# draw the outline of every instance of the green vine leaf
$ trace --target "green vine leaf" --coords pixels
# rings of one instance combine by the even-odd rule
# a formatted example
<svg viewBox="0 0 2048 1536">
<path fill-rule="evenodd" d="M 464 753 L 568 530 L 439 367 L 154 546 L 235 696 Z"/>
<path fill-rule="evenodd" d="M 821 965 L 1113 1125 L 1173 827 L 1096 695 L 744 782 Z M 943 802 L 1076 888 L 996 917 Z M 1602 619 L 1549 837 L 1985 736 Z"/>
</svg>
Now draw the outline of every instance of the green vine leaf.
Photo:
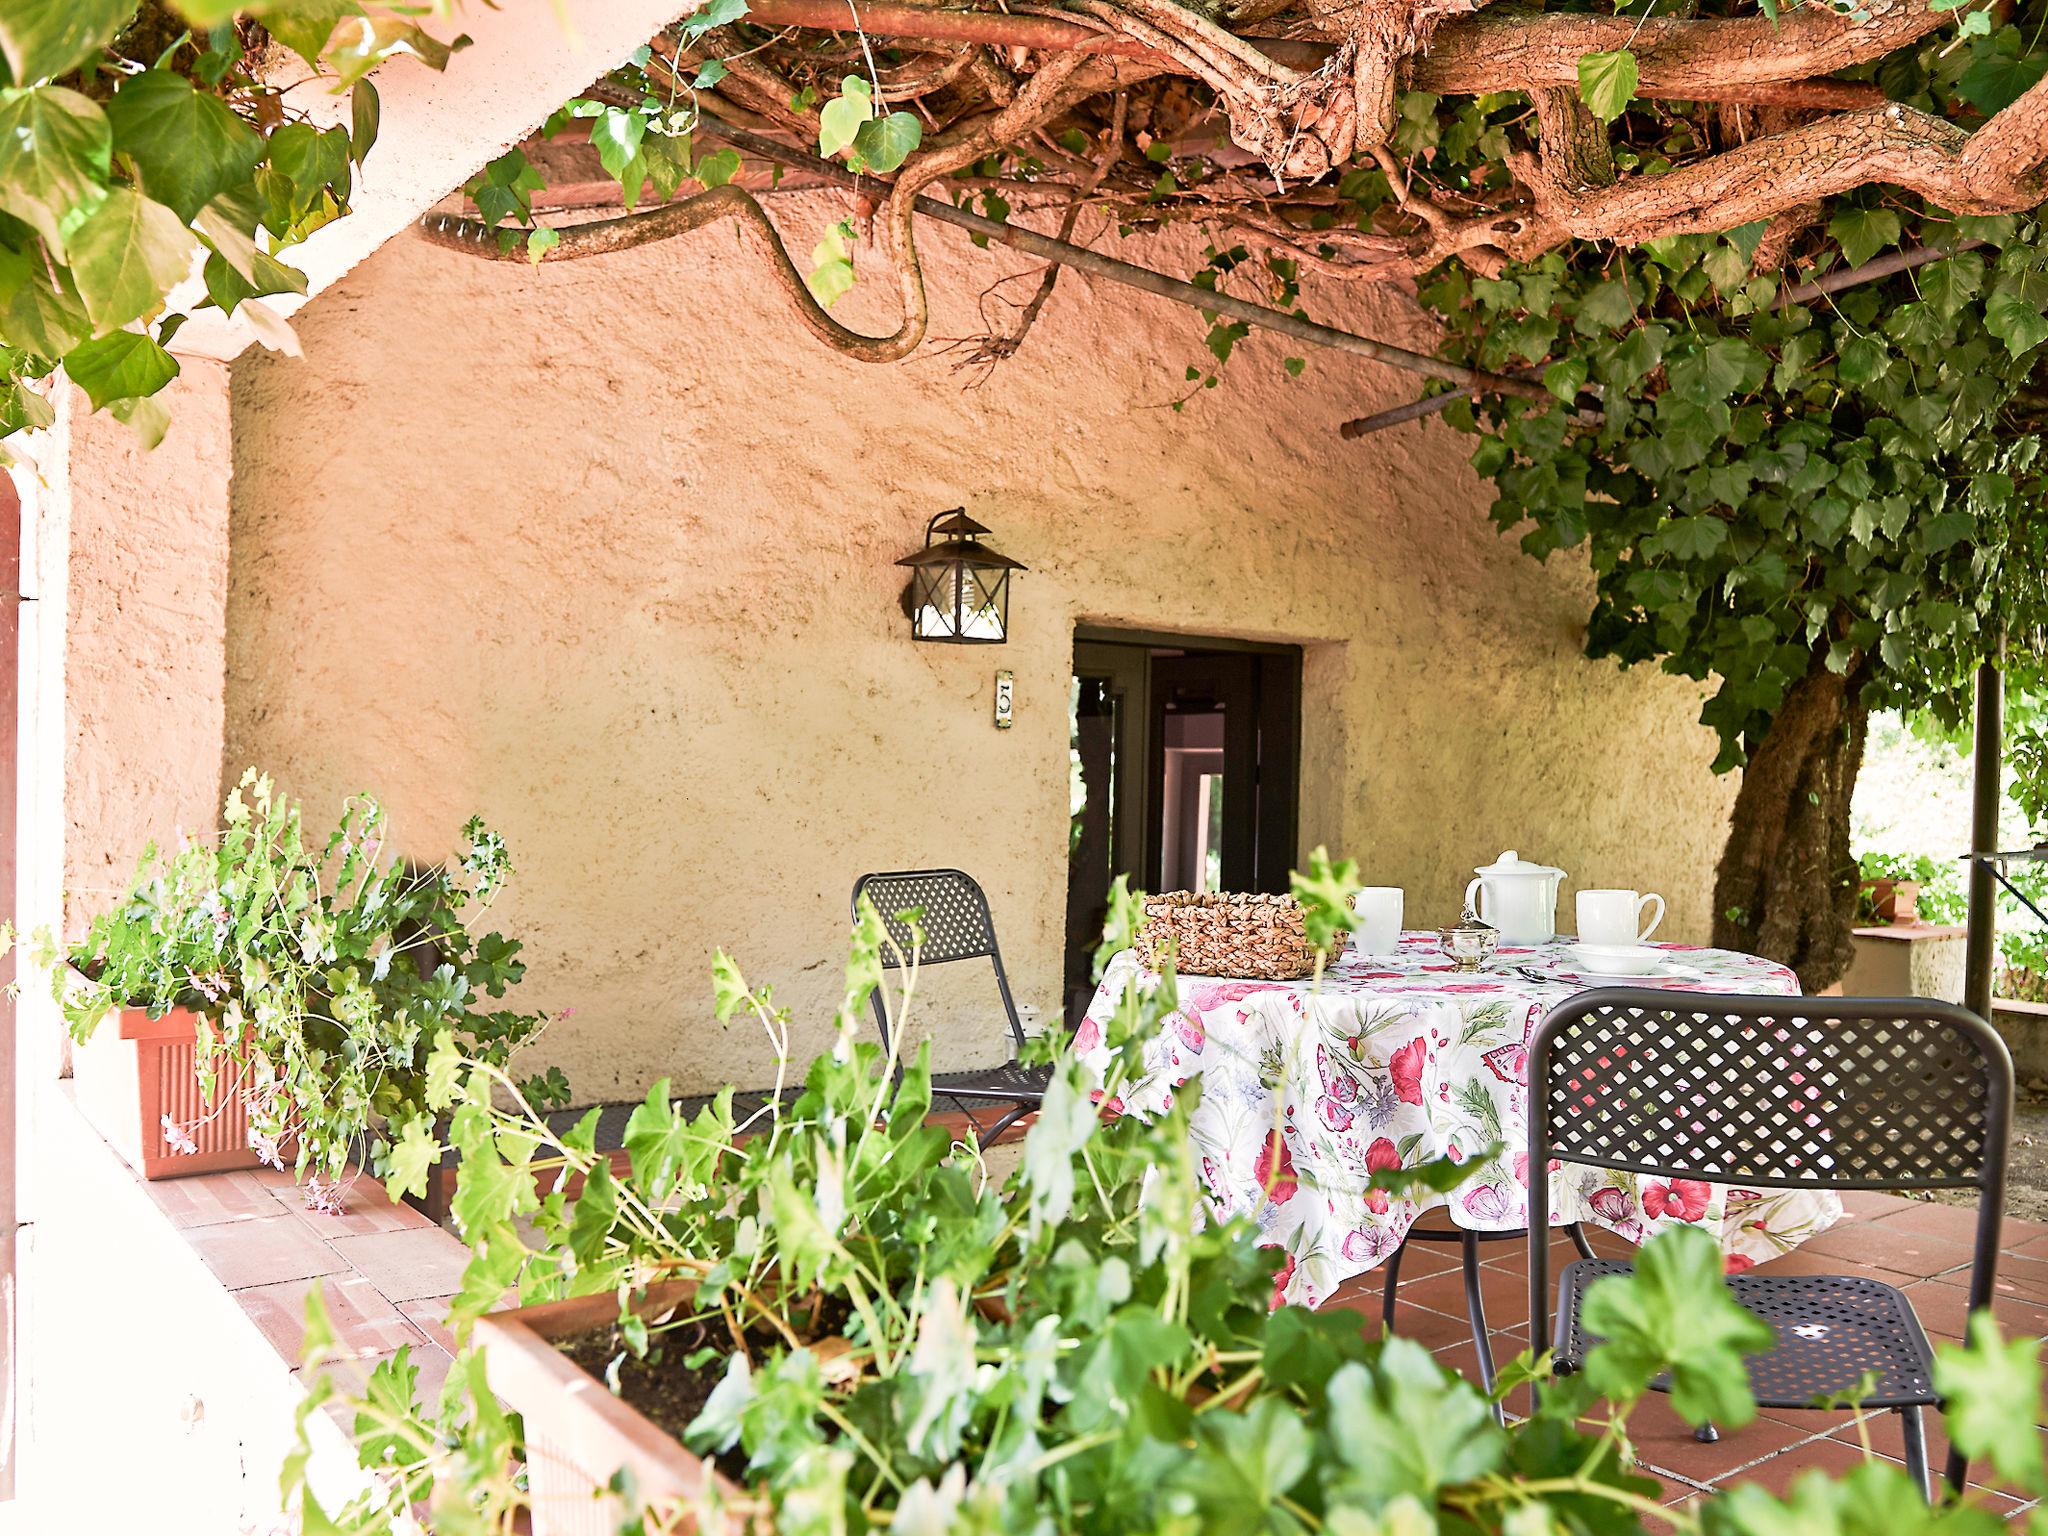
<svg viewBox="0 0 2048 1536">
<path fill-rule="evenodd" d="M 42 237 L 58 261 L 65 259 L 67 235 L 104 200 L 111 162 L 112 130 L 101 108 L 83 95 L 60 87 L 42 86 L 31 89 L 0 91 L 0 208 L 26 222 Z"/>
<path fill-rule="evenodd" d="M 65 74 L 108 43 L 135 12 L 134 0 L 13 0 L 0 8 L 0 57 L 4 57 L 13 82 L 30 85 Z"/>
<path fill-rule="evenodd" d="M 1638 61 L 1630 50 L 1624 48 L 1585 54 L 1579 61 L 1577 68 L 1581 101 L 1603 122 L 1611 122 L 1624 112 L 1634 96 L 1639 79 Z"/>
<path fill-rule="evenodd" d="M 151 337 L 134 331 L 118 331 L 74 346 L 66 360 L 66 374 L 84 392 L 96 409 L 120 399 L 152 395 L 180 373 L 178 362 Z"/>
<path fill-rule="evenodd" d="M 874 118 L 875 112 L 870 83 L 862 77 L 850 75 L 843 78 L 840 95 L 825 104 L 819 115 L 818 152 L 822 157 L 831 158 L 852 146 L 862 126 Z"/>
<path fill-rule="evenodd" d="M 182 218 L 159 202 L 124 187 L 113 188 L 98 209 L 77 227 L 70 244 L 70 266 L 87 313 L 99 329 L 106 332 L 157 312 L 167 292 L 189 272 L 197 242 Z"/>
<path fill-rule="evenodd" d="M 217 194 L 246 181 L 264 154 L 263 138 L 216 97 L 197 91 L 189 80 L 165 70 L 152 69 L 125 80 L 106 109 L 116 151 L 131 158 L 139 171 L 144 191 L 189 223 Z"/>
</svg>

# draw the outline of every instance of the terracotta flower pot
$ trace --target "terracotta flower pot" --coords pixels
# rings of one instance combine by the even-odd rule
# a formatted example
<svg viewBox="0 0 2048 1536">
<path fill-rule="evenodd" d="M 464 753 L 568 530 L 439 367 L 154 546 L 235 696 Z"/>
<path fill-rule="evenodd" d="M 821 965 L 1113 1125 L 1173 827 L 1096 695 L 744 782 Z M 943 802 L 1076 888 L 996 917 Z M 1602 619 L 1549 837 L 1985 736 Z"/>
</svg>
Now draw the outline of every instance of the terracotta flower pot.
<svg viewBox="0 0 2048 1536">
<path fill-rule="evenodd" d="M 1877 878 L 1863 882 L 1870 892 L 1873 912 L 1879 921 L 1888 924 L 1909 924 L 1918 920 L 1917 899 L 1920 888 L 1918 882 L 1888 878 Z"/>
<path fill-rule="evenodd" d="M 477 1321 L 475 1338 L 482 1345 L 491 1388 L 505 1404 L 521 1413 L 525 1429 L 533 1536 L 613 1536 L 623 1522 L 649 1508 L 690 1506 L 711 1487 L 729 1502 L 746 1500 L 739 1488 L 555 1347 L 554 1342 L 615 1324 L 619 1316 L 617 1296 L 605 1293 L 491 1313 Z M 688 1281 L 653 1287 L 639 1310 L 657 1313 L 687 1298 L 695 1287 Z M 607 1489 L 622 1470 L 628 1475 L 618 1485 L 633 1490 L 633 1508 Z M 684 1536 L 697 1530 L 695 1519 L 685 1515 L 680 1525 L 662 1527 Z"/>
<path fill-rule="evenodd" d="M 196 1076 L 197 1030 L 195 1014 L 179 1007 L 154 1020 L 144 1010 L 130 1008 L 105 1016 L 86 1043 L 73 1046 L 73 1075 L 77 1102 L 88 1119 L 142 1177 L 152 1180 L 262 1166 L 249 1141 L 249 1117 L 243 1096 L 231 1081 L 217 1081 L 213 1100 L 202 1095 Z M 194 1149 L 178 1151 L 166 1137 L 165 1119 L 187 1130 Z"/>
</svg>

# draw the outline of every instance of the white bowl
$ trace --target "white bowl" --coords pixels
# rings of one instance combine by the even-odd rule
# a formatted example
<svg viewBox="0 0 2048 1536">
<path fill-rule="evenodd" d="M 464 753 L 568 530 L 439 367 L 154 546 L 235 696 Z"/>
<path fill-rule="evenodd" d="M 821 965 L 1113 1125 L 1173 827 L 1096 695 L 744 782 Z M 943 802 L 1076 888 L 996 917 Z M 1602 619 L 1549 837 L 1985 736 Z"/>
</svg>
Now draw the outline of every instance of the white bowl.
<svg viewBox="0 0 2048 1536">
<path fill-rule="evenodd" d="M 1587 973 L 1610 976 L 1640 976 L 1649 974 L 1657 968 L 1664 958 L 1660 950 L 1649 945 L 1607 946 L 1575 944 L 1568 951 L 1574 963 Z"/>
</svg>

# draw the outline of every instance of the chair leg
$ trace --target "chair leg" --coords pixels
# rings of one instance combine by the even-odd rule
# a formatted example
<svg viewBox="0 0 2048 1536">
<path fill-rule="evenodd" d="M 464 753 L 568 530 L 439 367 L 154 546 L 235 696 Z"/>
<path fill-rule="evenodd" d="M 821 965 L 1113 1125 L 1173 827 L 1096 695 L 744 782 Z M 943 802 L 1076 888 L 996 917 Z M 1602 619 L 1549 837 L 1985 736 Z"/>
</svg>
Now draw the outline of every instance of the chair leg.
<svg viewBox="0 0 2048 1536">
<path fill-rule="evenodd" d="M 1581 1223 L 1574 1222 L 1567 1225 L 1566 1230 L 1581 1259 L 1590 1261 L 1597 1257 L 1591 1248 Z"/>
<path fill-rule="evenodd" d="M 1387 1262 L 1387 1275 L 1383 1297 L 1383 1329 L 1390 1336 L 1394 1330 L 1399 1274 L 1406 1247 L 1405 1239 Z"/>
<path fill-rule="evenodd" d="M 1019 1101 L 1011 1111 L 1003 1116 L 986 1136 L 979 1139 L 982 1146 L 991 1146 L 998 1142 L 1007 1129 L 1037 1106 Z"/>
<path fill-rule="evenodd" d="M 1952 1446 L 1945 1465 L 1944 1476 L 1951 1496 L 1960 1497 L 1965 1490 L 1968 1467 L 1968 1459 Z"/>
<path fill-rule="evenodd" d="M 1484 1388 L 1490 1393 L 1495 1383 L 1496 1375 L 1480 1282 L 1478 1237 L 1475 1232 L 1468 1230 L 1461 1233 L 1462 1265 L 1468 1316 Z M 1504 1405 L 1494 1403 L 1491 1410 L 1497 1422 L 1505 1424 Z"/>
<path fill-rule="evenodd" d="M 1922 1408 L 1916 1404 L 1896 1409 L 1901 1425 L 1906 1467 L 1916 1487 L 1929 1504 L 1935 1502 L 1930 1472 Z"/>
</svg>

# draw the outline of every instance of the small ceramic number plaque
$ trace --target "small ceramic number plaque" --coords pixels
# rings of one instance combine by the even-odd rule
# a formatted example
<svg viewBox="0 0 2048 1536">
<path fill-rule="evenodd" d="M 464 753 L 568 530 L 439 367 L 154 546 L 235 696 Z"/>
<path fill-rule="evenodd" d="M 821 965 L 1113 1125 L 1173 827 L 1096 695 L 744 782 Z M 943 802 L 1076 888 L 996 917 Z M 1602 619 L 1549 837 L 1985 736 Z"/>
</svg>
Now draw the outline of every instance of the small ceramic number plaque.
<svg viewBox="0 0 2048 1536">
<path fill-rule="evenodd" d="M 996 675 L 994 703 L 994 723 L 997 729 L 1010 729 L 1013 724 L 1013 672 L 1007 669 L 998 671 Z"/>
</svg>

